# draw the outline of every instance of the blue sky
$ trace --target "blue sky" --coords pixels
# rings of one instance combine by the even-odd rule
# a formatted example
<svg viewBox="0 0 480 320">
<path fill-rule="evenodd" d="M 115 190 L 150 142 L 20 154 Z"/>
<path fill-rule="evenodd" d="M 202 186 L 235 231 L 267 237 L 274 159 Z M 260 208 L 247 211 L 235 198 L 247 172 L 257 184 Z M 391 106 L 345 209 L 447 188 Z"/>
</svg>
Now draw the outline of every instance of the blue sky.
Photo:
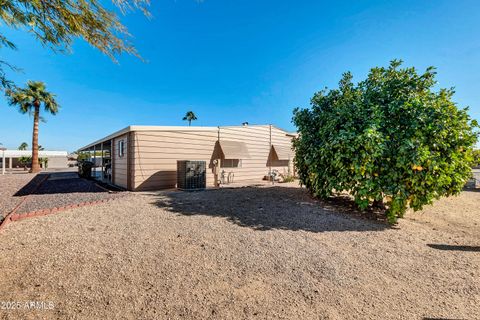
<svg viewBox="0 0 480 320">
<path fill-rule="evenodd" d="M 355 80 L 362 80 L 372 66 L 386 65 L 394 58 L 402 58 L 407 66 L 414 66 L 422 70 L 431 65 L 437 66 L 439 87 L 456 87 L 455 101 L 461 106 L 469 106 L 472 117 L 480 120 L 480 9 L 479 1 L 358 1 L 336 1 L 206 0 L 199 2 L 192 0 L 154 0 L 151 9 L 154 18 L 148 20 L 139 13 L 127 15 L 123 19 L 133 36 L 132 40 L 147 63 L 126 55 L 116 64 L 81 40 L 76 41 L 71 55 L 54 54 L 37 43 L 25 32 L 1 30 L 17 44 L 19 51 L 1 50 L 2 58 L 22 68 L 24 73 L 10 75 L 19 85 L 31 79 L 46 81 L 49 90 L 57 94 L 62 108 L 57 116 L 48 116 L 40 128 L 40 144 L 48 149 L 65 149 L 71 151 L 128 125 L 187 125 L 181 119 L 187 110 L 193 110 L 199 118 L 194 125 L 233 125 L 247 121 L 252 124 L 272 124 L 294 131 L 291 118 L 293 107 L 307 107 L 314 92 L 326 87 L 335 87 L 343 72 L 348 70 L 353 72 Z M 32 118 L 17 112 L 2 99 L 0 103 L 0 143 L 15 149 L 22 141 L 31 142 Z"/>
</svg>

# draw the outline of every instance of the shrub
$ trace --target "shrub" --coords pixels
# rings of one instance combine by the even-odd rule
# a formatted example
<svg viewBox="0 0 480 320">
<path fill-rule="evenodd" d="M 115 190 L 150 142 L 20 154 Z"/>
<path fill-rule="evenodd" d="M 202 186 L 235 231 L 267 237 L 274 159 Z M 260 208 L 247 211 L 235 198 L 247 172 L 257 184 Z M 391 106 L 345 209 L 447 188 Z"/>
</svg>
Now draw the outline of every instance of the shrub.
<svg viewBox="0 0 480 320">
<path fill-rule="evenodd" d="M 478 123 L 468 116 L 467 109 L 458 109 L 452 99 L 453 89 L 442 89 L 437 92 L 433 91 L 436 73 L 431 66 L 421 75 L 413 68 L 399 68 L 402 62 L 394 60 L 388 68 L 372 68 L 366 80 L 353 85 L 351 73 L 344 73 L 338 89 L 320 91 L 311 99 L 311 109 L 295 109 L 293 120 L 298 129 L 299 137 L 294 140 L 295 163 L 300 181 L 317 197 L 326 198 L 337 192 L 348 191 L 362 210 L 375 203 L 386 207 L 386 215 L 390 223 L 395 223 L 398 217 L 402 217 L 408 207 L 418 210 L 442 196 L 457 195 L 470 177 L 473 147 L 476 143 Z"/>
<path fill-rule="evenodd" d="M 32 158 L 29 156 L 23 156 L 21 157 L 20 157 L 18 161 L 19 161 L 19 162 L 24 168 L 25 171 L 29 165 L 30 166 L 32 162 Z"/>
<path fill-rule="evenodd" d="M 282 184 L 283 183 L 287 183 L 295 181 L 295 177 L 290 173 L 280 173 L 279 175 L 281 179 Z"/>
<path fill-rule="evenodd" d="M 480 149 L 478 149 L 473 151 L 473 159 L 472 166 L 475 167 L 480 167 Z"/>
</svg>

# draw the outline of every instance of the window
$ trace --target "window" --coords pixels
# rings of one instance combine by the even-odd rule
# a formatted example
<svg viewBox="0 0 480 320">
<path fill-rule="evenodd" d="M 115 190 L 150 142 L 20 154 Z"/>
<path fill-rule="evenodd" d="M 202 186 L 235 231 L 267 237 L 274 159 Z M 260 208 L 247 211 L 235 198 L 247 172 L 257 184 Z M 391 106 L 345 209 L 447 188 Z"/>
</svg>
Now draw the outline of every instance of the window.
<svg viewBox="0 0 480 320">
<path fill-rule="evenodd" d="M 125 148 L 124 141 L 124 140 L 123 139 L 118 141 L 118 155 L 120 158 L 124 156 L 124 151 L 125 153 L 124 146 Z"/>
<path fill-rule="evenodd" d="M 241 168 L 242 166 L 242 164 L 241 159 L 222 159 L 221 162 L 221 167 L 224 168 Z"/>
</svg>

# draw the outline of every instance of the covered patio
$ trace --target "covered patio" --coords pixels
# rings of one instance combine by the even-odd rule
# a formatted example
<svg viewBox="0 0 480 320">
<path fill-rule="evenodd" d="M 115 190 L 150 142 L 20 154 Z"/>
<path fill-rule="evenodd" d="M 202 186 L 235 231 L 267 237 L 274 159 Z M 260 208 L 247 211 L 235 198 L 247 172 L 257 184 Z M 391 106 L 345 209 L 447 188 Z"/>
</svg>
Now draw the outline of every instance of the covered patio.
<svg viewBox="0 0 480 320">
<path fill-rule="evenodd" d="M 92 178 L 105 183 L 112 184 L 112 140 L 105 140 L 88 146 L 84 148 L 79 151 L 79 155 L 80 159 L 89 161 L 93 163 L 92 172 Z"/>
</svg>

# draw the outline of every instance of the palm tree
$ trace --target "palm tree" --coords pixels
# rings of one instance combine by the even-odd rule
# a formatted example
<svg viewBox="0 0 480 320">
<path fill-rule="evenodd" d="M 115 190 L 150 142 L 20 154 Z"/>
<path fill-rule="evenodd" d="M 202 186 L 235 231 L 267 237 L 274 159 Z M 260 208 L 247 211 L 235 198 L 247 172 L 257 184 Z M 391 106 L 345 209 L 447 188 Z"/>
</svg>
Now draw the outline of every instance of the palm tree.
<svg viewBox="0 0 480 320">
<path fill-rule="evenodd" d="M 18 150 L 27 150 L 28 146 L 29 145 L 25 142 L 23 142 L 18 148 Z"/>
<path fill-rule="evenodd" d="M 189 122 L 189 126 L 190 126 L 192 121 L 197 120 L 197 118 L 193 111 L 188 111 L 184 117 L 183 118 L 184 122 L 185 120 Z"/>
<path fill-rule="evenodd" d="M 44 111 L 48 112 L 54 115 L 58 112 L 59 106 L 55 99 L 55 95 L 46 90 L 46 85 L 42 82 L 32 81 L 28 81 L 26 88 L 15 88 L 6 92 L 9 104 L 12 106 L 18 106 L 20 112 L 24 114 L 26 113 L 33 114 L 34 120 L 33 126 L 32 147 L 32 159 L 31 172 L 36 173 L 40 171 L 40 168 L 38 156 L 38 129 L 40 117 L 40 108 L 43 104 Z"/>
</svg>

